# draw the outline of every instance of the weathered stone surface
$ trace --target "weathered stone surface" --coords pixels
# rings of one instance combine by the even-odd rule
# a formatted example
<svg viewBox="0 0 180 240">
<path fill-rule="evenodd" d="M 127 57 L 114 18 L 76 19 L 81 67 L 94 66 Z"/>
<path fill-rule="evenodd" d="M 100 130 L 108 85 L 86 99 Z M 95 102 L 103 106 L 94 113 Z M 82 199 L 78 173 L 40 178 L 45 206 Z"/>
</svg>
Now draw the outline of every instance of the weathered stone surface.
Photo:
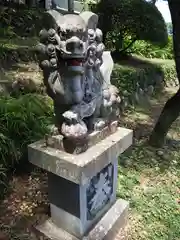
<svg viewBox="0 0 180 240">
<path fill-rule="evenodd" d="M 95 228 L 88 234 L 89 235 L 82 240 L 95 240 L 93 239 L 100 240 L 115 240 L 118 233 L 120 229 L 124 227 L 126 225 L 128 217 L 128 209 L 129 205 L 127 201 L 120 199 L 116 201 L 116 202 L 104 216 L 95 227 Z"/>
<path fill-rule="evenodd" d="M 60 150 L 51 148 L 46 146 L 44 140 L 39 141 L 28 146 L 29 161 L 35 165 L 57 175 L 79 184 L 80 183 L 85 184 L 88 178 L 99 172 L 99 171 L 114 159 L 115 159 L 123 152 L 132 144 L 132 138 L 133 134 L 132 130 L 122 128 L 118 128 L 116 132 L 107 137 L 103 140 L 95 145 L 91 147 L 85 152 L 78 155 L 69 154 Z"/>
<path fill-rule="evenodd" d="M 56 124 L 60 134 L 69 140 L 68 145 L 73 144 L 72 148 L 67 149 L 69 153 L 79 153 L 81 148 L 85 151 L 88 145 L 83 146 L 82 142 L 87 138 L 90 131 L 98 131 L 107 126 L 109 122 L 116 121 L 119 117 L 119 104 L 121 100 L 118 94 L 118 89 L 112 85 L 110 79 L 113 68 L 113 60 L 109 51 L 105 52 L 105 47 L 103 43 L 103 32 L 97 27 L 98 21 L 98 17 L 95 13 L 87 11 L 83 12 L 79 15 L 75 14 L 67 14 L 63 15 L 55 10 L 50 10 L 45 14 L 45 18 L 43 24 L 43 30 L 40 31 L 40 42 L 36 48 L 40 66 L 43 72 L 43 79 L 48 95 L 53 99 Z M 76 142 L 78 142 L 79 148 L 76 147 Z"/>
<path fill-rule="evenodd" d="M 86 184 L 77 184 L 54 174 L 48 172 L 48 192 L 50 204 L 51 212 L 51 220 L 55 223 L 57 227 L 63 228 L 63 229 L 77 237 L 81 237 L 89 231 L 109 209 L 116 200 L 117 179 L 118 167 L 118 159 L 112 159 L 112 162 L 96 174 L 96 173 L 89 178 Z M 60 189 L 65 189 L 65 191 L 60 191 Z"/>
<path fill-rule="evenodd" d="M 80 15 L 86 24 L 86 25 L 88 28 L 89 29 L 93 29 L 95 30 L 97 26 L 98 22 L 98 15 L 95 14 L 89 11 L 85 11 L 80 14 Z"/>
<path fill-rule="evenodd" d="M 124 214 L 117 211 L 119 210 L 113 205 L 116 200 L 117 179 L 118 167 L 118 156 L 128 148 L 132 143 L 132 130 L 121 128 L 117 128 L 117 122 L 108 129 L 104 130 L 104 134 L 103 136 L 110 133 L 107 131 L 116 131 L 96 144 L 88 148 L 86 152 L 76 155 L 70 154 L 57 149 L 48 147 L 45 141 L 40 141 L 29 146 L 29 160 L 34 164 L 48 171 L 48 192 L 50 203 L 51 215 L 51 219 L 56 228 L 61 228 L 67 231 L 66 235 L 62 236 L 62 240 L 67 236 L 73 237 L 68 234 L 71 234 L 78 239 L 86 240 L 99 239 L 105 239 L 110 240 L 115 234 L 115 230 L 110 230 L 111 226 L 117 226 L 121 225 Z M 109 219 L 111 224 L 108 228 L 109 222 L 106 221 Z M 92 231 L 92 226 L 96 225 L 96 226 Z M 53 234 L 53 228 L 49 234 Z M 96 223 L 100 220 L 100 225 Z M 56 234 L 52 236 L 56 239 Z M 121 201 L 121 206 L 123 209 L 123 205 Z M 109 216 L 105 218 L 108 212 Z M 63 193 L 60 189 L 64 189 Z M 117 217 L 121 214 L 121 218 Z M 113 216 L 113 220 L 109 218 Z"/>
<path fill-rule="evenodd" d="M 118 240 L 120 236 L 118 234 L 122 229 L 126 224 L 128 216 L 128 202 L 120 199 L 115 202 L 115 203 L 109 210 L 95 226 L 86 236 L 80 238 L 76 238 L 76 237 L 59 228 L 53 223 L 51 219 L 47 220 L 43 225 L 37 226 L 38 231 L 43 235 L 47 237 L 52 240 L 114 240 Z M 118 238 L 116 238 L 117 236 L 118 235 Z"/>
<path fill-rule="evenodd" d="M 104 86 L 108 87 L 107 86 L 111 83 L 111 75 L 114 65 L 113 58 L 112 60 L 111 53 L 109 51 L 105 51 L 103 54 L 102 58 L 104 63 L 100 68 L 101 73 L 104 77 L 104 84 L 103 82 Z"/>
<path fill-rule="evenodd" d="M 90 135 L 89 133 L 88 140 L 88 146 L 90 147 L 96 144 L 110 135 L 116 132 L 118 124 L 118 123 L 119 122 L 115 121 L 113 122 L 100 131 L 93 131 Z"/>
<path fill-rule="evenodd" d="M 9 238 L 5 233 L 1 232 L 0 233 L 0 240 L 11 240 Z"/>
<path fill-rule="evenodd" d="M 61 135 L 55 135 L 51 136 L 47 136 L 46 142 L 47 146 L 51 146 L 50 147 L 64 151 L 63 140 L 63 136 Z"/>
<path fill-rule="evenodd" d="M 63 139 L 65 138 L 61 135 L 53 135 L 47 136 L 46 141 L 47 146 L 63 151 L 74 154 L 79 154 L 86 151 L 88 147 L 90 147 L 96 144 L 110 135 L 116 132 L 118 126 L 118 122 L 117 121 L 113 121 L 115 122 L 112 122 L 101 130 L 102 131 L 93 131 L 93 132 L 89 134 L 87 138 L 81 140 L 81 142 L 75 141 L 74 143 L 72 140 L 68 139 Z"/>
</svg>

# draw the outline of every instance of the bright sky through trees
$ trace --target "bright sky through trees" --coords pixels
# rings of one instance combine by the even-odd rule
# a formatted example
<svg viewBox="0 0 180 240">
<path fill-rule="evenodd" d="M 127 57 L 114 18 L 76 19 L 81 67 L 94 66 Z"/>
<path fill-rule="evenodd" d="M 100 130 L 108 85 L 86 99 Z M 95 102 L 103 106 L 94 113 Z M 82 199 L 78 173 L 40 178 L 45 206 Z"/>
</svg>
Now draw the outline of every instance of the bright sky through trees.
<svg viewBox="0 0 180 240">
<path fill-rule="evenodd" d="M 171 18 L 169 9 L 168 4 L 168 2 L 163 0 L 158 0 L 156 4 L 156 5 L 163 16 L 166 22 L 171 22 Z"/>
</svg>

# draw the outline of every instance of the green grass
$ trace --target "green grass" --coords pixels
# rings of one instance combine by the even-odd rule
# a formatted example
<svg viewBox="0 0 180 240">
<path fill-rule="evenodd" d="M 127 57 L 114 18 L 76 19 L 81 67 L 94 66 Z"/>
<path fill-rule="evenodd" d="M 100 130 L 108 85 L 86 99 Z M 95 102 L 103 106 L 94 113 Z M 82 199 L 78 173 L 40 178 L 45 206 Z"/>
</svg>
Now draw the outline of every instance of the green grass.
<svg viewBox="0 0 180 240">
<path fill-rule="evenodd" d="M 144 146 L 141 142 L 135 145 L 132 151 L 128 154 L 121 157 L 121 161 L 126 161 L 125 166 L 119 166 L 119 181 L 118 196 L 130 201 L 131 213 L 131 217 L 129 221 L 130 226 L 129 228 L 131 239 L 166 240 L 172 239 L 177 240 L 180 238 L 180 207 L 178 203 L 178 198 L 180 194 L 179 190 L 180 184 L 179 175 L 180 177 L 180 156 L 177 152 L 169 154 L 168 159 L 163 160 L 151 149 L 147 146 Z"/>
<path fill-rule="evenodd" d="M 143 109 L 139 108 L 134 111 L 129 111 L 126 116 L 126 126 L 135 129 L 135 142 L 131 149 L 120 156 L 119 172 L 118 179 L 118 197 L 124 198 L 130 202 L 130 214 L 128 226 L 129 239 L 134 240 L 180 240 L 180 143 L 179 139 L 180 133 L 180 118 L 173 125 L 168 136 L 169 140 L 163 148 L 164 149 L 156 150 L 146 144 L 146 139 L 153 126 L 154 116 L 151 116 L 153 108 L 147 109 Z M 159 107 L 156 110 L 160 111 L 160 100 L 155 100 L 156 103 L 153 107 Z M 162 95 L 160 96 L 162 103 L 166 100 Z M 153 114 L 158 114 L 154 112 Z"/>
</svg>

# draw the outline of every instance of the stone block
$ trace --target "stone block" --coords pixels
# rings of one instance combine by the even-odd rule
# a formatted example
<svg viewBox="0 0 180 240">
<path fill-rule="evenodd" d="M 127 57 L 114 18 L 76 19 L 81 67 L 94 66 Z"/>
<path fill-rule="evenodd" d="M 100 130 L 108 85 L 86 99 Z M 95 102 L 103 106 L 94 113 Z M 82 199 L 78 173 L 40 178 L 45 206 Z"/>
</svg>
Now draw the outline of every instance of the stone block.
<svg viewBox="0 0 180 240">
<path fill-rule="evenodd" d="M 67 152 L 71 154 L 79 154 L 86 151 L 88 148 L 96 144 L 110 135 L 116 132 L 116 131 L 118 127 L 118 123 L 119 122 L 115 121 L 109 124 L 100 131 L 94 131 L 88 135 L 87 139 L 82 139 L 79 143 L 77 140 L 73 142 L 72 140 L 68 139 L 65 140 L 63 136 L 58 134 L 54 135 L 47 135 L 45 140 L 47 145 L 47 146 Z"/>
<path fill-rule="evenodd" d="M 57 226 L 62 228 L 79 238 L 85 235 L 90 229 L 104 214 L 112 205 L 115 202 L 116 198 L 118 164 L 118 160 L 115 159 L 98 173 L 94 175 L 88 180 L 86 184 L 77 184 L 52 173 L 48 173 L 48 189 L 51 212 L 51 216 L 52 220 Z"/>
<path fill-rule="evenodd" d="M 124 222 L 124 212 L 127 207 L 127 203 L 122 200 L 116 201 L 117 178 L 118 170 L 118 156 L 128 148 L 132 143 L 132 131 L 128 129 L 119 128 L 114 133 L 88 148 L 86 152 L 76 155 L 70 154 L 60 150 L 47 146 L 43 140 L 30 145 L 29 148 L 29 161 L 34 164 L 48 171 L 48 191 L 51 213 L 51 221 L 44 224 L 45 229 L 49 226 L 56 229 L 56 231 L 62 233 L 62 229 L 74 239 L 92 240 L 93 239 L 113 239 L 107 236 L 114 234 L 114 230 L 110 231 L 113 225 L 115 230 L 116 223 L 122 225 L 121 221 Z M 57 239 L 56 233 L 52 239 Z M 109 133 L 107 129 L 102 135 L 107 133 Z M 54 230 L 49 234 L 54 234 Z M 40 231 L 42 232 L 47 230 Z M 69 238 L 61 238 L 65 239 Z"/>
<path fill-rule="evenodd" d="M 52 173 L 75 183 L 80 184 L 86 184 L 89 178 L 93 176 L 101 170 L 115 159 L 129 147 L 132 143 L 132 138 L 133 134 L 132 130 L 127 129 L 123 128 L 118 128 L 116 132 L 112 134 L 96 144 L 87 149 L 87 151 L 77 155 L 70 154 L 63 151 L 46 146 L 45 141 L 41 140 L 32 144 L 28 148 L 28 153 L 29 161 L 33 164 Z"/>
<path fill-rule="evenodd" d="M 43 235 L 47 237 L 52 240 L 114 240 L 119 239 L 119 232 L 123 229 L 126 224 L 128 217 L 128 202 L 125 201 L 119 198 L 109 210 L 92 229 L 89 233 L 84 236 L 80 238 L 78 238 L 68 233 L 68 232 L 61 228 L 59 228 L 55 225 L 51 219 L 47 220 L 46 222 L 41 225 L 37 226 L 37 230 Z"/>
</svg>

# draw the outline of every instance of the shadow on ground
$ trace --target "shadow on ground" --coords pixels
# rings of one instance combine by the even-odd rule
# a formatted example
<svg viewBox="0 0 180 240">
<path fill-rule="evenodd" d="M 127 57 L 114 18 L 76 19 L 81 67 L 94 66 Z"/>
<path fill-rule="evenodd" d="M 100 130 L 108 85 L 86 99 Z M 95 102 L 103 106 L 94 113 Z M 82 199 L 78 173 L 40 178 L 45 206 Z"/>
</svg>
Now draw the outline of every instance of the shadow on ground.
<svg viewBox="0 0 180 240">
<path fill-rule="evenodd" d="M 112 54 L 112 56 L 115 63 L 119 63 L 118 64 L 127 66 L 137 68 L 147 68 L 147 67 L 159 69 L 160 71 L 160 68 L 157 68 L 157 63 L 171 63 L 171 65 L 173 61 L 172 60 L 156 59 L 149 59 L 142 57 L 134 55 L 125 55 L 121 56 L 120 54 L 114 55 L 113 51 Z M 162 74 L 164 73 L 162 72 L 161 72 Z"/>
<path fill-rule="evenodd" d="M 163 93 L 155 98 L 151 100 L 151 105 L 145 106 L 139 106 L 132 111 L 132 109 L 126 113 L 124 115 L 121 119 L 120 125 L 134 130 L 134 142 L 133 146 L 126 151 L 124 155 L 126 157 L 121 159 L 121 164 L 126 165 L 126 159 L 129 165 L 128 157 L 131 155 L 136 156 L 128 167 L 138 169 L 151 167 L 152 169 L 156 164 L 163 172 L 170 167 L 173 156 L 175 150 L 179 152 L 180 146 L 180 118 L 178 118 L 169 131 L 166 141 L 165 145 L 161 149 L 157 149 L 153 148 L 148 145 L 148 139 L 151 132 L 160 114 L 163 107 L 166 102 L 176 90 L 175 88 L 173 89 L 165 89 Z"/>
</svg>

